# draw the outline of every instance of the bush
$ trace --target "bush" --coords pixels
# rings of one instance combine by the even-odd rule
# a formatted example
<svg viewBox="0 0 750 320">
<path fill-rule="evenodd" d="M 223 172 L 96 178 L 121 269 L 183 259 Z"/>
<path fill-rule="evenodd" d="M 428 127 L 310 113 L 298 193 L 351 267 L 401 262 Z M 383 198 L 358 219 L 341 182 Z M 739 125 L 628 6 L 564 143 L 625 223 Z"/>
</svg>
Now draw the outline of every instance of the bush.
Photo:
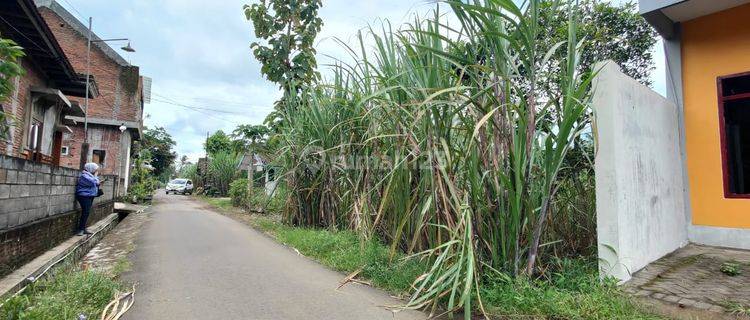
<svg viewBox="0 0 750 320">
<path fill-rule="evenodd" d="M 264 186 L 257 186 L 252 189 L 252 195 L 248 195 L 247 184 L 247 179 L 242 178 L 234 181 L 230 184 L 228 195 L 231 199 L 233 206 L 255 211 L 277 213 L 281 213 L 285 206 L 286 194 L 285 189 L 281 187 L 278 187 L 275 193 L 270 197 L 266 195 Z"/>
<path fill-rule="evenodd" d="M 233 206 L 246 208 L 248 204 L 247 179 L 237 179 L 230 184 L 228 193 L 231 200 Z"/>
</svg>

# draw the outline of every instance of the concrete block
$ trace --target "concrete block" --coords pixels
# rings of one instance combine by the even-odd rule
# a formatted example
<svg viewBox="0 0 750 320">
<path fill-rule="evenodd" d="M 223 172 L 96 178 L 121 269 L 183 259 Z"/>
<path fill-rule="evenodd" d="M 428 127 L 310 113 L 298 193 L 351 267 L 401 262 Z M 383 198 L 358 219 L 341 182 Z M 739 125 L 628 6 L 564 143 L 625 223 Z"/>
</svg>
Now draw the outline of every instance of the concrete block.
<svg viewBox="0 0 750 320">
<path fill-rule="evenodd" d="M 0 199 L 6 199 L 10 197 L 10 193 L 11 185 L 3 184 L 1 184 L 0 187 Z"/>
<path fill-rule="evenodd" d="M 44 173 L 42 177 L 42 183 L 47 185 L 51 184 L 51 175 L 48 173 Z"/>
<path fill-rule="evenodd" d="M 33 184 L 35 183 L 36 176 L 36 173 L 34 172 L 27 172 L 27 181 L 24 183 Z"/>
<path fill-rule="evenodd" d="M 4 155 L 2 155 L 0 159 L 0 168 L 7 169 L 12 169 L 12 158 Z"/>
<path fill-rule="evenodd" d="M 37 168 L 37 171 L 40 172 L 44 173 L 49 174 L 52 172 L 52 166 L 45 164 L 40 164 L 40 167 Z"/>
<path fill-rule="evenodd" d="M 7 169 L 1 168 L 0 169 L 0 183 L 4 183 L 6 180 L 7 173 Z"/>
<path fill-rule="evenodd" d="M 24 171 L 19 171 L 18 174 L 17 183 L 20 184 L 26 184 L 28 181 L 28 172 Z"/>
<path fill-rule="evenodd" d="M 24 210 L 24 202 L 20 199 L 9 198 L 7 199 L 1 199 L 0 202 L 0 213 L 8 213 L 10 212 Z"/>
<path fill-rule="evenodd" d="M 11 213 L 0 213 L 0 230 L 2 230 L 8 228 L 8 218 L 10 214 Z"/>
<path fill-rule="evenodd" d="M 14 199 L 16 199 L 29 196 L 29 186 L 27 185 L 11 185 L 10 192 L 10 197 Z"/>
<path fill-rule="evenodd" d="M 7 215 L 8 220 L 7 221 L 8 228 L 11 228 L 19 225 L 20 223 L 20 218 L 23 214 L 23 211 L 17 211 L 15 212 L 11 212 L 11 213 Z"/>
<path fill-rule="evenodd" d="M 19 199 L 24 201 L 24 208 L 25 210 L 38 208 L 44 206 L 46 207 L 46 203 L 44 200 L 45 197 L 26 197 L 28 198 Z"/>
<path fill-rule="evenodd" d="M 36 178 L 34 183 L 37 184 L 43 184 L 45 183 L 45 179 L 44 177 L 48 175 L 43 173 L 37 172 L 36 174 Z"/>
<path fill-rule="evenodd" d="M 18 181 L 18 171 L 14 170 L 8 170 L 7 173 L 5 182 L 8 184 L 16 184 Z"/>
</svg>

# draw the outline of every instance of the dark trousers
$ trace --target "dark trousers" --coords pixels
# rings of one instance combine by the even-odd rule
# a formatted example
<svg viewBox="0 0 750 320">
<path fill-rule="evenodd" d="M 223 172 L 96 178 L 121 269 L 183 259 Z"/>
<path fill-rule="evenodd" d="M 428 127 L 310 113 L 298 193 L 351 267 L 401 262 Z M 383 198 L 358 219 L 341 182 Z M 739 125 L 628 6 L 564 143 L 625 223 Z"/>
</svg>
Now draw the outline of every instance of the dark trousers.
<svg viewBox="0 0 750 320">
<path fill-rule="evenodd" d="M 88 218 L 93 204 L 94 196 L 83 196 L 77 195 L 76 198 L 81 208 L 82 213 L 79 222 L 78 226 L 77 231 L 84 231 L 86 227 Z"/>
</svg>

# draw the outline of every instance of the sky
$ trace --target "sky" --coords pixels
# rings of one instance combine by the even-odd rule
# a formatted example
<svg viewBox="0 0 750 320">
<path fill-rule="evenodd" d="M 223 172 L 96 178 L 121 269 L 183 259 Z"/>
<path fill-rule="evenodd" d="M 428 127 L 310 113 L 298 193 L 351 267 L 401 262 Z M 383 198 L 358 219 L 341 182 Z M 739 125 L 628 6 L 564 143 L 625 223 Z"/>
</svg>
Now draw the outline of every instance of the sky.
<svg viewBox="0 0 750 320">
<path fill-rule="evenodd" d="M 229 133 L 239 124 L 261 124 L 280 95 L 277 86 L 265 80 L 260 72 L 260 65 L 251 54 L 250 45 L 255 40 L 252 23 L 245 19 L 243 6 L 253 0 L 56 0 L 81 20 L 93 17 L 93 31 L 102 38 L 129 38 L 136 53 L 119 52 L 126 60 L 140 67 L 141 75 L 153 78 L 151 104 L 146 104 L 144 124 L 148 127 L 165 127 L 177 142 L 176 150 L 180 157 L 186 155 L 192 162 L 204 154 L 203 145 L 207 133 L 222 130 Z M 410 20 L 413 14 L 424 14 L 435 6 L 430 0 L 324 0 L 319 14 L 324 23 L 316 44 L 319 67 L 331 62 L 332 58 L 347 59 L 347 53 L 335 40 L 353 41 L 358 30 L 386 18 L 395 26 Z M 665 91 L 663 50 L 660 42 L 656 44 L 654 56 L 656 68 L 652 75 L 655 90 L 663 95 Z M 125 44 L 112 43 L 112 47 L 118 48 Z"/>
</svg>

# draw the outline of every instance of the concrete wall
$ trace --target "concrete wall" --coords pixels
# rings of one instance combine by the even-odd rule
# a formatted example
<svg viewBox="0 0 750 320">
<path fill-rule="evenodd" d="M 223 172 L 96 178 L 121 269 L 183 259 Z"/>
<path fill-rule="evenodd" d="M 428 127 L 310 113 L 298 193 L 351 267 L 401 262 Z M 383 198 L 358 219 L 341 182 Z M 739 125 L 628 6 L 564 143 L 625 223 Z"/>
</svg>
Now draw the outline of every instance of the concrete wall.
<svg viewBox="0 0 750 320">
<path fill-rule="evenodd" d="M 73 169 L 36 163 L 22 159 L 0 155 L 0 276 L 29 260 L 72 235 L 80 213 L 79 207 L 75 201 L 74 193 L 79 171 Z M 88 224 L 93 224 L 101 218 L 113 212 L 116 176 L 111 176 L 102 186 L 105 194 L 95 200 L 95 206 Z"/>
<path fill-rule="evenodd" d="M 604 275 L 610 275 L 627 281 L 632 273 L 687 243 L 687 224 L 684 194 L 685 190 L 680 153 L 678 110 L 676 105 L 621 72 L 613 61 L 599 66 L 601 70 L 595 80 L 593 103 L 595 113 L 598 148 L 595 161 L 596 175 L 597 221 L 598 246 L 600 261 L 600 267 Z"/>
</svg>

